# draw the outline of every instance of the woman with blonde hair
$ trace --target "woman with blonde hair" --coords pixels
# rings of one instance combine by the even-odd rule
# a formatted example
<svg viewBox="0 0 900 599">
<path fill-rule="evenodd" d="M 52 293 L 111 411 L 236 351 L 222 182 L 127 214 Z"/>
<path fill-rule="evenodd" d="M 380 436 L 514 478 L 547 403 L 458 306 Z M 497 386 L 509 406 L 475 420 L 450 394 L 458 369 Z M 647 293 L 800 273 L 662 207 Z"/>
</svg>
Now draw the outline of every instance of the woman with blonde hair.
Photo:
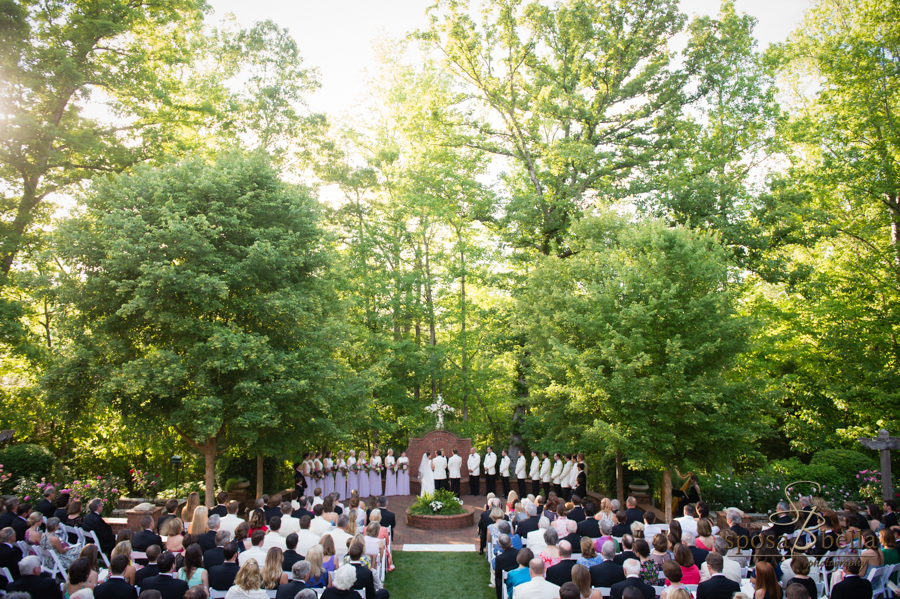
<svg viewBox="0 0 900 599">
<path fill-rule="evenodd" d="M 310 565 L 309 579 L 305 583 L 311 588 L 326 588 L 331 586 L 331 574 L 323 567 L 323 551 L 321 545 L 315 545 L 307 551 L 306 560 Z"/>
<path fill-rule="evenodd" d="M 379 538 L 382 526 L 377 522 L 372 521 L 367 525 L 365 539 L 364 538 L 365 554 L 372 556 L 377 556 L 378 561 L 385 559 L 385 542 Z"/>
<path fill-rule="evenodd" d="M 264 590 L 260 589 L 261 578 L 260 577 L 260 570 L 257 561 L 251 558 L 245 561 L 241 566 L 235 578 L 235 583 L 227 592 L 225 599 L 267 599 L 268 595 Z"/>
<path fill-rule="evenodd" d="M 353 536 L 357 535 L 357 517 L 358 509 L 350 509 L 348 512 L 349 520 L 348 524 L 345 529 L 346 533 Z"/>
<path fill-rule="evenodd" d="M 186 530 L 192 519 L 196 508 L 200 506 L 199 493 L 193 492 L 189 494 L 186 502 L 181 511 L 180 517 Z"/>
<path fill-rule="evenodd" d="M 612 508 L 611 500 L 608 498 L 602 498 L 600 506 L 600 510 L 597 515 L 599 516 L 598 520 L 602 523 L 603 520 L 609 521 L 612 526 L 616 526 L 617 522 L 614 511 Z"/>
<path fill-rule="evenodd" d="M 129 559 L 129 564 L 124 571 L 123 576 L 130 584 L 134 585 L 135 579 L 136 569 L 131 558 L 132 554 L 132 544 L 128 541 L 120 541 L 114 548 L 110 555 L 110 559 L 119 555 L 124 555 Z"/>
<path fill-rule="evenodd" d="M 388 527 L 381 526 L 382 514 L 380 509 L 376 508 L 371 511 L 369 515 L 370 523 L 379 523 L 379 530 L 378 537 L 384 546 L 384 551 L 385 567 L 386 571 L 393 571 L 394 567 L 392 563 L 392 556 L 390 551 L 388 548 L 388 544 L 390 533 L 387 528 Z"/>
<path fill-rule="evenodd" d="M 602 556 L 598 555 L 596 552 L 593 541 L 590 537 L 582 537 L 580 542 L 581 552 L 581 557 L 577 558 L 577 563 L 588 569 L 593 566 L 602 563 L 603 559 Z"/>
<path fill-rule="evenodd" d="M 190 524 L 188 526 L 188 534 L 199 535 L 206 533 L 208 530 L 208 509 L 204 506 L 198 506 L 194 511 Z"/>
<path fill-rule="evenodd" d="M 166 550 L 173 553 L 182 553 L 184 550 L 183 544 L 184 534 L 184 522 L 178 517 L 170 519 L 168 523 L 166 546 Z"/>
<path fill-rule="evenodd" d="M 265 565 L 261 572 L 261 588 L 271 590 L 277 589 L 279 585 L 288 583 L 288 578 L 287 573 L 283 572 L 282 565 L 284 560 L 282 550 L 278 547 L 271 547 L 266 555 Z"/>
<path fill-rule="evenodd" d="M 511 490 L 508 495 L 506 505 L 506 512 L 511 515 L 514 511 L 514 510 L 519 498 L 515 490 Z"/>
</svg>

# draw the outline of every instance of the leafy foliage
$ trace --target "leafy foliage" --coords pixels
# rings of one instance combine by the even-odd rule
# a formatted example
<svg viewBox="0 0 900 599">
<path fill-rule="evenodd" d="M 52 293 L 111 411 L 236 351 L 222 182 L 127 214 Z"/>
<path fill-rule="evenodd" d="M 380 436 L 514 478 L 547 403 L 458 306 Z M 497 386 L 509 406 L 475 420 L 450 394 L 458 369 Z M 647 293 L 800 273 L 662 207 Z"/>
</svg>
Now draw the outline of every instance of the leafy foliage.
<svg viewBox="0 0 900 599">
<path fill-rule="evenodd" d="M 419 497 L 416 500 L 409 508 L 410 513 L 414 515 L 453 515 L 462 514 L 466 511 L 461 502 L 452 492 L 442 489 L 437 489 L 434 493 L 426 494 Z"/>
<path fill-rule="evenodd" d="M 55 460 L 51 452 L 44 447 L 34 444 L 16 444 L 0 450 L 0 462 L 3 466 L 4 472 L 10 476 L 10 483 L 15 483 L 21 478 L 26 477 L 37 478 L 50 476 Z M 9 482 L 4 487 L 4 491 L 8 491 Z"/>
</svg>

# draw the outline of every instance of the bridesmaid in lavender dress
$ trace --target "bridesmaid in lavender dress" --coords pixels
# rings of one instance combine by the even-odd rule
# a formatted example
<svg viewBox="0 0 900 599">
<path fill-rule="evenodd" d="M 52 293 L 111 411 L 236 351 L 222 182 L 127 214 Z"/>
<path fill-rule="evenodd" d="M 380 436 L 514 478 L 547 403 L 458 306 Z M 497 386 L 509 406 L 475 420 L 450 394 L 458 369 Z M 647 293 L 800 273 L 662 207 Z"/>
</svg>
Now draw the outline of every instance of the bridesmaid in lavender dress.
<svg viewBox="0 0 900 599">
<path fill-rule="evenodd" d="M 335 486 L 334 490 L 339 493 L 341 498 L 349 497 L 346 483 L 345 476 L 341 469 L 346 467 L 346 462 L 344 458 L 345 455 L 343 450 L 340 450 L 337 455 L 337 458 L 335 462 Z"/>
<path fill-rule="evenodd" d="M 366 451 L 359 451 L 359 459 L 357 463 L 360 469 L 358 478 L 359 480 L 359 494 L 360 498 L 364 498 L 370 496 L 369 487 L 369 478 L 367 468 L 368 464 Z"/>
<path fill-rule="evenodd" d="M 332 452 L 329 450 L 324 453 L 323 466 L 324 478 L 322 482 L 323 490 L 323 496 L 326 496 L 330 494 L 335 490 L 334 463 L 332 457 Z"/>
<path fill-rule="evenodd" d="M 382 495 L 382 483 L 380 467 L 382 466 L 382 459 L 379 450 L 375 448 L 374 454 L 370 461 L 370 465 L 372 468 L 369 475 L 369 490 L 371 496 L 378 496 Z"/>
<path fill-rule="evenodd" d="M 396 465 L 396 459 L 394 458 L 392 449 L 388 449 L 387 454 L 384 460 L 385 468 L 385 496 L 393 496 L 397 495 L 397 474 L 395 469 Z"/>
<path fill-rule="evenodd" d="M 357 465 L 357 460 L 355 450 L 349 450 L 349 457 L 347 460 L 348 471 L 347 480 L 347 497 L 350 497 L 350 495 L 354 490 L 358 491 L 359 488 L 358 483 L 358 474 L 355 469 Z"/>
<path fill-rule="evenodd" d="M 397 494 L 403 496 L 410 495 L 409 472 L 409 461 L 405 451 L 401 451 L 401 456 L 397 461 L 398 472 L 397 479 Z"/>
</svg>

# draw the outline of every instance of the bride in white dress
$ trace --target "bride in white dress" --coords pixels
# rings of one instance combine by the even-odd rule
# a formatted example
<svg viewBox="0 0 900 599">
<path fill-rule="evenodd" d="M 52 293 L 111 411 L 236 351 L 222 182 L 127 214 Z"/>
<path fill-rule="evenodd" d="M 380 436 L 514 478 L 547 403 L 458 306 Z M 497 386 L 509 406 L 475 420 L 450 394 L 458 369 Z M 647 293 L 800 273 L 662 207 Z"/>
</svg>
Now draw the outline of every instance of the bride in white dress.
<svg viewBox="0 0 900 599">
<path fill-rule="evenodd" d="M 433 494 L 435 490 L 434 479 L 434 475 L 429 453 L 425 453 L 423 456 L 422 461 L 420 465 L 418 477 L 421 485 L 420 496 L 423 496 L 427 494 Z"/>
</svg>

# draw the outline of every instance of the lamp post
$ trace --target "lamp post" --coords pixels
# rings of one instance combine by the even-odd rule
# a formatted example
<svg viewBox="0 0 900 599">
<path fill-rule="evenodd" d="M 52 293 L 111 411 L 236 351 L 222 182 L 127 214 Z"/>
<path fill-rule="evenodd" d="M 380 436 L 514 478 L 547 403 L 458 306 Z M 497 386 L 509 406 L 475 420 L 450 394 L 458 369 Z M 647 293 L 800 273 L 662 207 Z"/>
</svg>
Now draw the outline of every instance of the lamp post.
<svg viewBox="0 0 900 599">
<path fill-rule="evenodd" d="M 180 470 L 182 466 L 182 457 L 179 455 L 173 455 L 170 460 L 174 470 L 175 474 L 175 479 L 176 485 L 175 492 L 177 497 L 178 492 L 179 474 Z"/>
</svg>

